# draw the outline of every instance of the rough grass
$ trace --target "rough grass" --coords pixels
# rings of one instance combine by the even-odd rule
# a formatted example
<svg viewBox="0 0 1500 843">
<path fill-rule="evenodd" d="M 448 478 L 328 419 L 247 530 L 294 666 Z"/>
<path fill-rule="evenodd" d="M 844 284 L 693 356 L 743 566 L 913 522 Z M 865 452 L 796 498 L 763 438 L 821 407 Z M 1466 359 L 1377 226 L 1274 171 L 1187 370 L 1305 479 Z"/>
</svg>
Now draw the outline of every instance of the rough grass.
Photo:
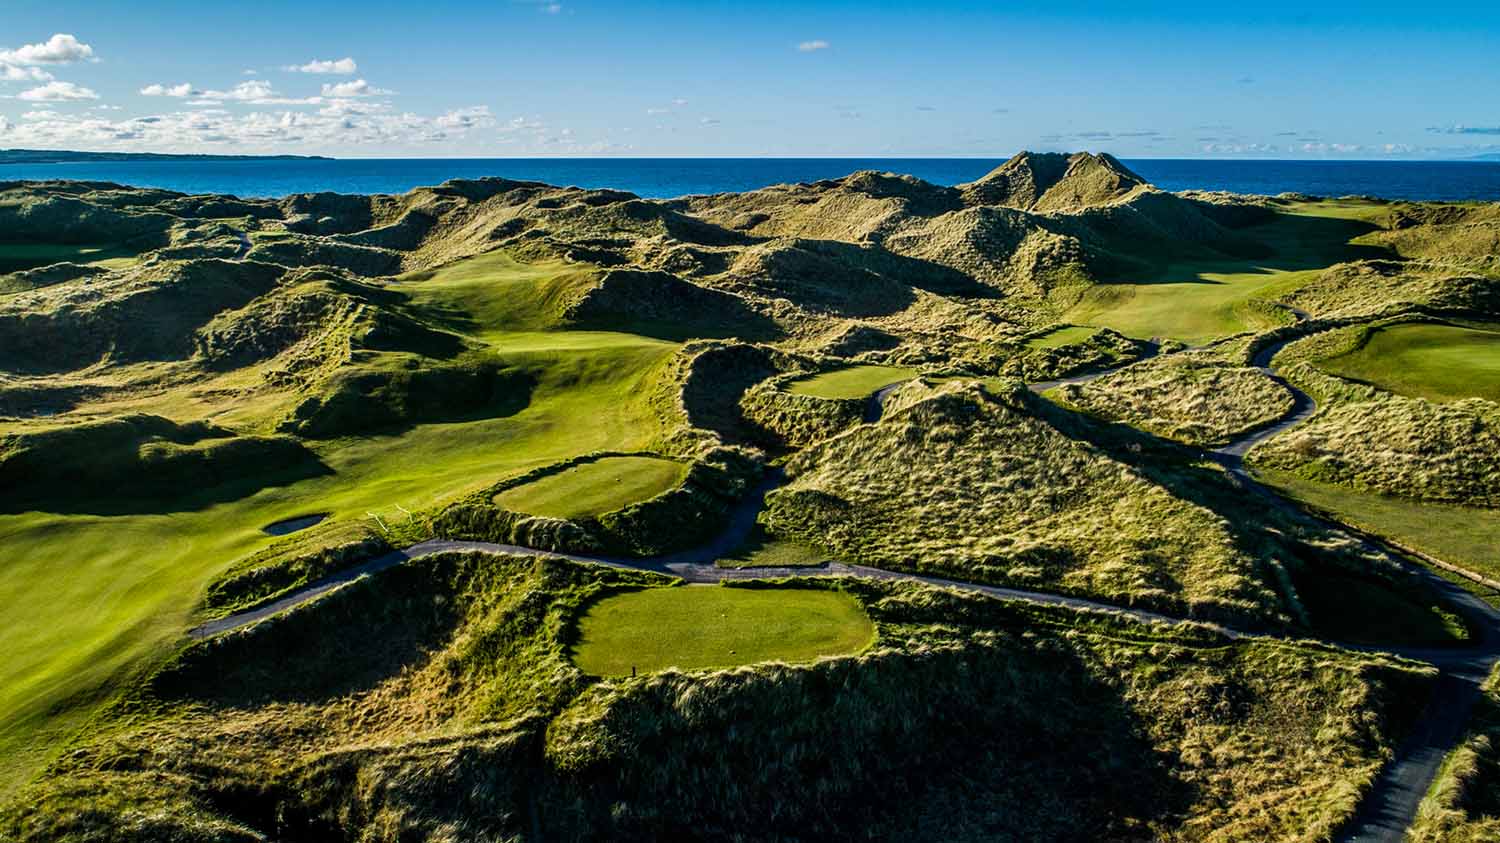
<svg viewBox="0 0 1500 843">
<path fill-rule="evenodd" d="M 579 621 L 578 640 L 573 649 L 574 662 L 588 675 L 625 676 L 668 669 L 697 670 L 732 667 L 769 661 L 808 662 L 820 657 L 853 654 L 870 645 L 875 627 L 856 602 L 838 591 L 785 588 L 744 588 L 691 586 L 680 588 L 650 589 L 607 597 L 590 606 Z"/>
<path fill-rule="evenodd" d="M 1472 328 L 1449 324 L 1403 323 L 1373 329 L 1358 348 L 1317 361 L 1318 367 L 1341 377 L 1370 384 L 1393 393 L 1440 402 L 1459 401 L 1468 398 L 1482 398 L 1500 404 L 1500 330 Z"/>
<path fill-rule="evenodd" d="M 628 457 L 607 457 L 573 466 L 565 470 L 504 491 L 495 497 L 495 503 L 507 509 L 527 514 L 568 520 L 599 515 L 648 499 L 678 486 L 686 475 L 686 467 L 683 463 L 661 458 L 632 456 Z"/>
<path fill-rule="evenodd" d="M 1312 420 L 1257 446 L 1248 457 L 1255 465 L 1296 473 L 1310 480 L 1426 501 L 1489 507 L 1500 506 L 1500 405 L 1474 398 L 1444 405 L 1379 392 L 1370 400 L 1337 402 L 1321 410 Z"/>
<path fill-rule="evenodd" d="M 764 839 L 827 838 L 853 827 L 879 838 L 931 837 L 958 840 L 1114 839 L 1318 841 L 1336 830 L 1413 722 L 1432 674 L 1370 656 L 1269 641 L 1229 642 L 1206 630 L 1176 630 L 898 583 L 847 582 L 845 598 L 875 624 L 880 644 L 856 656 L 685 674 L 677 671 L 591 682 L 567 657 L 571 622 L 602 594 L 664 583 L 648 575 L 544 560 L 448 555 L 388 570 L 252 630 L 188 646 L 99 721 L 91 734 L 0 816 L 0 835 L 20 841 L 334 839 L 377 841 L 546 838 L 638 840 L 728 836 L 749 827 Z M 680 599 L 789 593 L 718 588 L 654 589 Z"/>
<path fill-rule="evenodd" d="M 1476 704 L 1467 733 L 1459 746 L 1447 757 L 1439 774 L 1419 808 L 1417 817 L 1406 838 L 1409 843 L 1486 843 L 1500 838 L 1500 667 L 1485 682 L 1483 695 Z"/>
<path fill-rule="evenodd" d="M 1239 366 L 1201 354 L 1168 354 L 1141 362 L 1082 385 L 1067 385 L 1055 391 L 1057 398 L 1067 404 L 1107 420 L 1125 422 L 1146 431 L 1189 444 L 1204 446 L 1225 444 L 1238 435 L 1278 419 L 1293 407 L 1292 393 L 1258 370 Z"/>
<path fill-rule="evenodd" d="M 912 368 L 874 365 L 860 365 L 833 370 L 790 382 L 787 386 L 788 391 L 795 394 L 824 399 L 855 399 L 867 397 L 885 386 L 915 377 L 917 372 Z"/>
</svg>

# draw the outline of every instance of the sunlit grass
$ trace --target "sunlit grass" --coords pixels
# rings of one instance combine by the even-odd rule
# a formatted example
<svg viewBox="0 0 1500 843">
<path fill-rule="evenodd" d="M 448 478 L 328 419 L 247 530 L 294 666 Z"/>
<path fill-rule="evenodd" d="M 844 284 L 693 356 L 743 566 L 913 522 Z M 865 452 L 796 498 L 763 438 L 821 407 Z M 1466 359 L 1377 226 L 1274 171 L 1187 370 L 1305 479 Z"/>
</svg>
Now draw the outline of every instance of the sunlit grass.
<svg viewBox="0 0 1500 843">
<path fill-rule="evenodd" d="M 791 393 L 826 399 L 854 399 L 866 397 L 886 386 L 916 377 L 917 371 L 910 368 L 873 365 L 860 365 L 833 370 L 791 382 L 787 387 Z"/>
<path fill-rule="evenodd" d="M 1352 351 L 1318 361 L 1319 368 L 1348 379 L 1369 383 L 1391 392 L 1441 402 L 1477 397 L 1500 402 L 1500 331 L 1476 329 L 1444 324 L 1417 324 L 1408 323 L 1381 327 L 1372 331 L 1365 343 Z"/>
<path fill-rule="evenodd" d="M 729 667 L 768 661 L 806 662 L 820 657 L 853 653 L 863 649 L 874 639 L 874 625 L 853 599 L 837 591 L 788 588 L 755 589 L 705 586 L 642 590 L 609 597 L 592 606 L 581 619 L 574 659 L 581 669 L 594 675 L 617 676 L 675 668 L 686 670 Z"/>
<path fill-rule="evenodd" d="M 676 461 L 658 458 L 657 457 L 610 457 L 583 463 L 502 492 L 495 497 L 495 502 L 506 509 L 527 514 L 564 519 L 573 519 L 595 516 L 646 500 L 678 486 L 685 476 L 686 466 Z"/>
</svg>

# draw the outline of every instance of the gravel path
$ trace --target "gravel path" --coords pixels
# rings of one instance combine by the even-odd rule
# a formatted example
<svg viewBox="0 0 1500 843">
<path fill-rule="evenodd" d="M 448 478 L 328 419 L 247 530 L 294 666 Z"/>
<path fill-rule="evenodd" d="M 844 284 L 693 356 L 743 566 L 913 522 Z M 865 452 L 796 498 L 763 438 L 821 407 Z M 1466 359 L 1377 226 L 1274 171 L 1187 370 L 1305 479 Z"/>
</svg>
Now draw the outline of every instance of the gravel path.
<svg viewBox="0 0 1500 843">
<path fill-rule="evenodd" d="M 314 599 L 364 576 L 425 556 L 454 551 L 562 558 L 581 563 L 661 573 L 696 583 L 715 583 L 727 580 L 797 576 L 847 576 L 916 582 L 1002 598 L 1111 614 L 1146 622 L 1181 625 L 1198 622 L 1081 598 L 906 573 L 834 562 L 812 568 L 719 568 L 714 562 L 740 546 L 754 527 L 767 493 L 785 481 L 780 468 L 769 471 L 764 480 L 734 507 L 725 530 L 703 547 L 654 558 L 631 558 L 551 552 L 513 545 L 434 539 L 384 555 L 328 577 L 262 607 L 209 622 L 189 631 L 198 640 L 247 626 Z M 1401 843 L 1446 755 L 1460 741 L 1483 681 L 1500 656 L 1500 613 L 1476 596 L 1417 564 L 1409 567 L 1464 616 L 1475 631 L 1475 640 L 1466 648 L 1381 648 L 1339 645 L 1348 650 L 1389 653 L 1437 665 L 1441 674 L 1417 729 L 1387 765 L 1338 839 L 1350 843 Z M 1290 338 L 1260 350 L 1251 363 L 1293 393 L 1295 404 L 1286 416 L 1209 453 L 1224 466 L 1232 481 L 1248 492 L 1261 495 L 1279 507 L 1307 518 L 1307 512 L 1258 483 L 1243 467 L 1243 457 L 1254 446 L 1313 416 L 1317 408 L 1312 398 L 1283 380 L 1270 363 Z M 1124 367 L 1028 385 L 1037 394 L 1065 384 L 1086 383 Z M 871 396 L 865 421 L 878 421 L 888 396 L 900 383 L 884 387 Z M 1275 639 L 1273 634 L 1247 632 L 1201 623 L 1235 639 Z M 1403 559 L 1404 554 L 1369 537 L 1364 542 Z M 1328 526 L 1347 531 L 1342 525 L 1329 521 Z"/>
</svg>

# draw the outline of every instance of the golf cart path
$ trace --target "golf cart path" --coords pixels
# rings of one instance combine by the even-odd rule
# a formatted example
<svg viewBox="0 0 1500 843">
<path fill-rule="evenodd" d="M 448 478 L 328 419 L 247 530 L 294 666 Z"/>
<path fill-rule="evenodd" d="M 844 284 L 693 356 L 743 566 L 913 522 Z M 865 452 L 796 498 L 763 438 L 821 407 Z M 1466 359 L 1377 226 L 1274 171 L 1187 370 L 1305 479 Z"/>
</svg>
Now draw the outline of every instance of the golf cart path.
<svg viewBox="0 0 1500 843">
<path fill-rule="evenodd" d="M 765 495 L 785 480 L 778 467 L 733 507 L 725 530 L 703 547 L 647 559 L 548 551 L 508 544 L 434 539 L 383 555 L 320 580 L 264 606 L 205 623 L 188 633 L 198 640 L 245 627 L 336 590 L 354 580 L 418 558 L 446 552 L 475 552 L 551 558 L 677 576 L 690 583 L 716 583 L 728 580 L 806 576 L 838 576 L 914 582 L 1000 598 L 1105 613 L 1145 622 L 1181 626 L 1190 624 L 1214 629 L 1231 639 L 1283 639 L 1275 633 L 1247 631 L 1074 596 L 1003 587 L 835 562 L 812 568 L 721 568 L 714 563 L 744 543 L 764 507 Z M 1474 630 L 1474 640 L 1465 648 L 1369 647 L 1336 644 L 1343 649 L 1371 653 L 1387 653 L 1434 664 L 1441 672 L 1418 726 L 1378 777 L 1337 839 L 1351 843 L 1402 843 L 1422 799 L 1440 769 L 1443 759 L 1461 738 L 1486 676 L 1500 656 L 1500 612 L 1464 589 L 1416 564 L 1408 567 L 1458 610 Z M 1281 339 L 1256 353 L 1251 364 L 1289 390 L 1294 404 L 1284 416 L 1207 453 L 1224 466 L 1233 483 L 1283 509 L 1348 533 L 1345 526 L 1309 513 L 1257 482 L 1243 467 L 1243 458 L 1254 446 L 1308 419 L 1318 409 L 1312 398 L 1283 379 L 1271 365 L 1274 356 L 1294 338 Z M 1125 367 L 1120 366 L 1098 372 L 1028 385 L 1037 394 L 1063 385 L 1087 383 Z M 901 383 L 885 386 L 871 396 L 864 420 L 878 422 L 886 399 Z M 1404 561 L 1405 554 L 1365 535 L 1361 540 Z M 1153 342 L 1146 357 L 1156 354 L 1160 346 Z"/>
</svg>

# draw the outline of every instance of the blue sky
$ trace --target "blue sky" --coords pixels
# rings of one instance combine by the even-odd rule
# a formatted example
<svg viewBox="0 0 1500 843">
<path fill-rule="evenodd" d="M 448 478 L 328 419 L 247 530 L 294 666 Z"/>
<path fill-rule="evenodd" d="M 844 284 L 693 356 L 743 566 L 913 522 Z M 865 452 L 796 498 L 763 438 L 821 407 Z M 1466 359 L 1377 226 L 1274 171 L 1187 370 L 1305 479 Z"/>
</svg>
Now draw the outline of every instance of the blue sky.
<svg viewBox="0 0 1500 843">
<path fill-rule="evenodd" d="M 756 3 L 503 0 L 456 2 L 101 2 L 6 0 L 0 14 L 0 146 L 173 152 L 316 153 L 346 156 L 1004 156 L 1022 149 L 1092 149 L 1129 157 L 1448 158 L 1500 152 L 1500 3 L 1214 3 Z"/>
</svg>

